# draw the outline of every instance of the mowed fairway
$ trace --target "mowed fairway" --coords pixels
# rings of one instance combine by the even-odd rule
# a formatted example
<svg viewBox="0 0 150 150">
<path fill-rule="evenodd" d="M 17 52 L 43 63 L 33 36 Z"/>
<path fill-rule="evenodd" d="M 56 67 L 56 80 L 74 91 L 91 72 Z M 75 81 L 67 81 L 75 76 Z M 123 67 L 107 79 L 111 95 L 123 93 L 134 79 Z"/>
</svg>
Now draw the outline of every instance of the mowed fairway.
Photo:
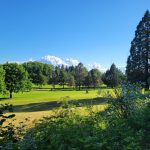
<svg viewBox="0 0 150 150">
<path fill-rule="evenodd" d="M 67 100 L 72 103 L 79 107 L 79 110 L 83 112 L 84 110 L 84 106 L 93 104 L 94 105 L 100 109 L 103 110 L 105 107 L 106 101 L 107 99 L 102 97 L 100 98 L 97 93 L 98 90 L 91 90 L 87 93 L 84 91 L 53 91 L 41 89 L 39 90 L 33 90 L 30 92 L 28 92 L 13 94 L 13 98 L 11 99 L 1 99 L 1 103 L 3 104 L 8 103 L 12 104 L 14 107 L 14 113 L 16 114 L 16 118 L 17 122 L 21 121 L 25 118 L 30 118 L 31 121 L 39 119 L 43 116 L 49 115 L 54 112 L 52 111 L 57 108 L 61 105 L 60 102 Z"/>
<path fill-rule="evenodd" d="M 97 90 L 95 90 L 89 91 L 88 95 L 85 91 L 45 91 L 41 90 L 39 91 L 34 91 L 21 93 L 13 94 L 13 98 L 11 99 L 3 99 L 2 98 L 1 103 L 10 103 L 14 105 L 15 106 L 26 105 L 38 103 L 51 102 L 58 102 L 64 100 L 64 99 L 69 100 L 75 100 L 88 99 L 92 99 L 97 97 Z M 18 110 L 22 110 L 20 109 L 18 108 Z"/>
</svg>

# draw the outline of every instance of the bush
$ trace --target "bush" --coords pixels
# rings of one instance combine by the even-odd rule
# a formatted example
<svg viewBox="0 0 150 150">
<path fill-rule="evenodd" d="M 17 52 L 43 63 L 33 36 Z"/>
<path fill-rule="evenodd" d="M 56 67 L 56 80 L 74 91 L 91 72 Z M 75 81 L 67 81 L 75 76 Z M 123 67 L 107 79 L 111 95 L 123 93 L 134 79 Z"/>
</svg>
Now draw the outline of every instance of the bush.
<svg viewBox="0 0 150 150">
<path fill-rule="evenodd" d="M 13 122 L 15 120 L 11 120 L 15 118 L 15 114 L 5 114 L 8 112 L 12 112 L 13 110 L 13 106 L 9 104 L 0 104 L 0 149 L 5 150 L 12 149 L 16 150 L 18 149 L 18 145 L 17 144 L 25 134 L 26 130 L 26 126 L 24 122 L 19 122 L 19 125 L 17 126 L 13 124 Z M 27 118 L 26 121 L 28 120 Z"/>
<path fill-rule="evenodd" d="M 149 127 L 150 129 L 150 99 L 144 97 L 141 93 L 141 86 L 138 84 L 127 84 L 122 87 L 122 91 L 114 90 L 114 94 L 116 95 L 117 99 L 112 99 L 108 101 L 108 108 L 103 112 L 97 112 L 93 111 L 92 106 L 87 106 L 88 115 L 84 115 L 80 114 L 76 107 L 68 104 L 66 100 L 59 109 L 56 109 L 52 115 L 48 117 L 45 117 L 36 124 L 34 128 L 30 129 L 25 135 L 18 143 L 14 144 L 14 149 L 29 150 L 86 150 L 137 150 L 150 149 L 149 139 L 150 132 Z"/>
<path fill-rule="evenodd" d="M 100 148 L 102 144 L 100 139 L 101 127 L 100 125 L 101 121 L 101 117 L 97 114 L 89 110 L 89 116 L 83 116 L 79 114 L 76 112 L 76 108 L 72 108 L 68 107 L 67 109 L 62 108 L 58 109 L 54 116 L 43 118 L 40 123 L 36 124 L 36 127 L 28 132 L 22 141 L 20 145 L 21 145 L 21 149 L 29 150 L 30 149 L 40 149 L 38 150 L 45 149 L 59 150 L 58 149 L 64 150 L 87 149 L 95 150 Z"/>
</svg>

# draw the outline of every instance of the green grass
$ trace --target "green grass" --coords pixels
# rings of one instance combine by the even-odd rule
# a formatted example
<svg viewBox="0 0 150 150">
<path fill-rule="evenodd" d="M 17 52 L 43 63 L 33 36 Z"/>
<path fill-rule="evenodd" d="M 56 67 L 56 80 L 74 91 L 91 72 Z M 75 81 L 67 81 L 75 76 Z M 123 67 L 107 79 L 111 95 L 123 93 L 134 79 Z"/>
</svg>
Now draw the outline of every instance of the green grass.
<svg viewBox="0 0 150 150">
<path fill-rule="evenodd" d="M 13 98 L 11 99 L 7 99 L 1 100 L 1 103 L 10 103 L 14 105 L 23 105 L 27 104 L 44 102 L 57 101 L 61 101 L 64 97 L 68 96 L 68 100 L 72 100 L 89 99 L 96 98 L 97 96 L 97 90 L 92 90 L 94 91 L 89 91 L 89 92 L 87 95 L 85 91 L 35 91 L 20 93 L 16 93 L 18 94 L 14 93 L 13 96 Z"/>
<path fill-rule="evenodd" d="M 1 99 L 1 103 L 3 104 L 5 103 L 9 103 L 13 105 L 14 107 L 14 111 L 17 112 L 31 112 L 42 111 L 46 111 L 51 110 L 61 105 L 60 104 L 59 102 L 61 102 L 65 99 L 66 100 L 72 101 L 70 102 L 78 106 L 88 105 L 93 103 L 95 105 L 103 104 L 106 102 L 106 98 L 103 97 L 99 98 L 97 94 L 97 90 L 90 90 L 88 93 L 88 94 L 84 91 L 53 91 L 45 90 L 37 91 L 39 90 L 34 90 L 30 92 L 18 93 L 14 93 L 12 99 Z"/>
<path fill-rule="evenodd" d="M 100 110 L 104 110 L 106 107 L 106 102 L 108 99 L 104 97 L 99 97 L 97 93 L 99 91 L 97 90 L 89 90 L 88 94 L 84 91 L 59 91 L 61 90 L 55 91 L 51 91 L 48 89 L 40 89 L 36 90 L 32 90 L 31 92 L 17 93 L 13 93 L 13 97 L 12 99 L 4 98 L 6 99 L 1 98 L 0 103 L 3 104 L 8 103 L 12 104 L 14 109 L 14 113 L 16 114 L 16 122 L 20 122 L 19 121 L 24 119 L 25 118 L 30 118 L 31 120 L 32 121 L 36 119 L 40 119 L 43 116 L 52 114 L 54 109 L 58 108 L 60 106 L 60 102 L 64 101 L 64 99 L 69 101 L 70 103 L 74 104 L 78 107 L 80 112 L 84 114 L 84 107 L 87 105 L 95 105 L 96 108 L 97 106 Z M 105 91 L 109 89 L 103 89 L 102 93 L 107 92 Z"/>
</svg>

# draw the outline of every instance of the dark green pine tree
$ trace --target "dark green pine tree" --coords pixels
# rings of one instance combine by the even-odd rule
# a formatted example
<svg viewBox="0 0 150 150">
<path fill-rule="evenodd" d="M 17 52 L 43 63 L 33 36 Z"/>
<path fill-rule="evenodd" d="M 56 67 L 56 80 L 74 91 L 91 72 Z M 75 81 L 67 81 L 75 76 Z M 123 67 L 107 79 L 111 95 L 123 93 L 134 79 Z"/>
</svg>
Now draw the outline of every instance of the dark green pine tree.
<svg viewBox="0 0 150 150">
<path fill-rule="evenodd" d="M 65 68 L 63 64 L 60 69 L 59 78 L 60 82 L 59 80 L 61 86 L 62 84 L 63 88 L 64 90 L 65 83 L 66 85 L 67 77 L 67 71 L 66 73 Z"/>
<path fill-rule="evenodd" d="M 149 66 L 150 58 L 150 12 L 147 10 L 145 13 L 144 17 L 142 19 L 139 23 L 135 32 L 135 36 L 132 42 L 131 41 L 130 56 L 128 57 L 126 71 L 127 77 L 130 82 L 138 82 L 140 81 L 145 83 L 145 87 L 147 90 L 149 86 L 148 83 L 148 79 L 150 76 L 150 64 Z"/>
</svg>

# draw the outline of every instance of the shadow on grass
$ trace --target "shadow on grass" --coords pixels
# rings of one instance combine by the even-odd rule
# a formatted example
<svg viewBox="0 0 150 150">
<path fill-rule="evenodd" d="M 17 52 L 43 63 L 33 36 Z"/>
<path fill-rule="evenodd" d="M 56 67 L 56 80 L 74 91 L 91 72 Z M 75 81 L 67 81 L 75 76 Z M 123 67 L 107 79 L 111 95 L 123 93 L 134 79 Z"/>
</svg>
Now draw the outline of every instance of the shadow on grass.
<svg viewBox="0 0 150 150">
<path fill-rule="evenodd" d="M 46 111 L 54 109 L 62 105 L 61 104 L 62 101 L 50 101 L 52 102 L 47 102 L 35 103 L 23 105 L 14 106 L 14 112 L 31 112 L 42 111 Z M 93 99 L 89 99 L 75 100 L 71 100 L 67 101 L 70 103 L 68 104 L 73 104 L 78 107 L 81 107 L 89 105 L 93 105 L 106 104 L 106 103 L 108 99 L 109 98 L 97 98 Z"/>
<path fill-rule="evenodd" d="M 10 100 L 9 99 L 8 97 L 3 97 L 5 98 L 0 98 L 0 101 L 6 100 Z"/>
<path fill-rule="evenodd" d="M 97 88 L 89 87 L 81 87 L 81 89 L 80 90 L 77 88 L 47 88 L 43 87 L 39 88 L 38 87 L 34 87 L 33 90 L 35 91 L 84 91 L 88 90 L 89 91 L 93 90 L 106 89 L 112 89 L 108 87 L 95 87 Z"/>
</svg>

